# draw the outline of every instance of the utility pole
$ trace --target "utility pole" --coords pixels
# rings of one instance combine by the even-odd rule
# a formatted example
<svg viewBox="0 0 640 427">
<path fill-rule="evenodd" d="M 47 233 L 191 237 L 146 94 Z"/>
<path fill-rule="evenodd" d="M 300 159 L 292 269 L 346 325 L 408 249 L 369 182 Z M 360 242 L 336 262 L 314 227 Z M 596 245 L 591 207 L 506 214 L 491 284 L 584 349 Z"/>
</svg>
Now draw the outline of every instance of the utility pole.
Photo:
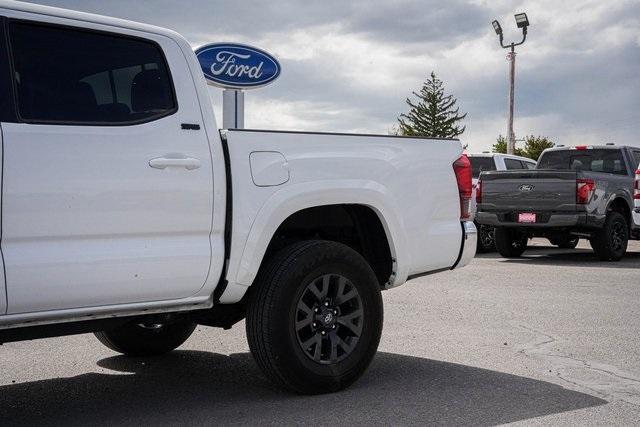
<svg viewBox="0 0 640 427">
<path fill-rule="evenodd" d="M 507 55 L 507 59 L 509 62 L 510 74 L 509 91 L 509 108 L 507 132 L 508 137 L 507 150 L 508 154 L 515 154 L 515 135 L 513 127 L 514 111 L 514 97 L 515 75 L 515 65 L 516 53 L 512 44 L 511 50 Z"/>
<path fill-rule="evenodd" d="M 515 47 L 524 43 L 526 39 L 529 22 L 526 13 L 515 14 L 516 23 L 518 28 L 522 28 L 523 38 L 519 43 L 512 42 L 512 43 L 505 45 L 503 41 L 503 34 L 502 29 L 498 21 L 494 20 L 492 23 L 494 29 L 499 38 L 501 48 L 510 49 L 510 51 L 507 55 L 507 59 L 509 62 L 509 108 L 507 128 L 507 154 L 514 154 L 515 150 L 515 134 L 513 129 L 514 113 L 515 72 L 515 64 L 516 56 Z"/>
</svg>

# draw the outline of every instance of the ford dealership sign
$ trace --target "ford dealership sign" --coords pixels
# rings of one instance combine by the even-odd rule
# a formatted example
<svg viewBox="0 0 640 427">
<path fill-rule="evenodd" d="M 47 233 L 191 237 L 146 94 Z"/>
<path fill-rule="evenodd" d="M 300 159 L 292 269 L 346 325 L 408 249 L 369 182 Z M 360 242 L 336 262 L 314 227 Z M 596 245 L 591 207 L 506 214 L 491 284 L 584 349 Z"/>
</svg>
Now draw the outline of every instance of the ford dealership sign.
<svg viewBox="0 0 640 427">
<path fill-rule="evenodd" d="M 240 89 L 246 89 L 259 87 L 269 84 L 279 76 L 281 68 L 277 60 L 265 51 L 246 45 L 231 43 L 216 43 L 200 47 L 195 52 L 207 81 L 211 84 L 225 88 Z"/>
</svg>

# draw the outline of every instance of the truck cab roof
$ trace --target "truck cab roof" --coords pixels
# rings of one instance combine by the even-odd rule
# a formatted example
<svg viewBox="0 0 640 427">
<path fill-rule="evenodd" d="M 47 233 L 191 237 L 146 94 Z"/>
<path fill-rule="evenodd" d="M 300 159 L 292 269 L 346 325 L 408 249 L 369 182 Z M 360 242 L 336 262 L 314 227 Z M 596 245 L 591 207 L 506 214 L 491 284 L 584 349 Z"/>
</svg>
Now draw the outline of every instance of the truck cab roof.
<svg viewBox="0 0 640 427">
<path fill-rule="evenodd" d="M 66 18 L 77 21 L 96 24 L 100 24 L 112 27 L 117 27 L 157 34 L 166 36 L 171 38 L 184 40 L 184 38 L 178 33 L 168 29 L 156 26 L 118 18 L 60 8 L 10 0 L 0 0 L 0 9 L 7 9 L 29 13 L 35 13 L 41 15 L 62 18 Z"/>
</svg>

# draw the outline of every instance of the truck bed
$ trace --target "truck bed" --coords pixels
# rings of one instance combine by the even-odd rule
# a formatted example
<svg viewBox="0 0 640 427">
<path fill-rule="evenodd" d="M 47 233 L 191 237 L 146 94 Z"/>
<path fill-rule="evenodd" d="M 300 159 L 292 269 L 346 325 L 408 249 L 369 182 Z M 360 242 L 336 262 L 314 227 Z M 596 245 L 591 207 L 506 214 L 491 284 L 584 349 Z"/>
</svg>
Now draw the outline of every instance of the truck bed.
<svg viewBox="0 0 640 427">
<path fill-rule="evenodd" d="M 221 131 L 229 153 L 231 169 L 231 186 L 233 193 L 233 235 L 228 281 L 249 286 L 254 275 L 249 258 L 261 256 L 266 247 L 262 236 L 255 236 L 253 231 L 274 228 L 301 206 L 309 207 L 334 204 L 357 203 L 373 207 L 384 220 L 390 235 L 398 236 L 392 244 L 398 264 L 390 287 L 400 284 L 410 276 L 454 266 L 461 253 L 462 235 L 459 195 L 452 164 L 463 153 L 459 140 L 399 137 L 395 136 L 282 131 L 234 130 Z M 251 223 L 255 217 L 262 224 Z"/>
</svg>

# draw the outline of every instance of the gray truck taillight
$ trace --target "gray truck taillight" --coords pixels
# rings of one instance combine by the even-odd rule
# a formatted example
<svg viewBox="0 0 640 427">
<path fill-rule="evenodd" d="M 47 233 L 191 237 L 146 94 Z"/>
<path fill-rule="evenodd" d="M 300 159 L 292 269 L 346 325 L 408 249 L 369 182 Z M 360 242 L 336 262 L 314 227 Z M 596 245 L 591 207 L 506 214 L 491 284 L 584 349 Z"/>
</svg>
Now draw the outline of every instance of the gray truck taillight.
<svg viewBox="0 0 640 427">
<path fill-rule="evenodd" d="M 576 204 L 588 204 L 596 188 L 595 182 L 591 179 L 576 179 Z"/>
<path fill-rule="evenodd" d="M 634 199 L 636 200 L 640 200 L 640 169 L 637 169 L 635 173 L 634 195 Z"/>
<path fill-rule="evenodd" d="M 467 219 L 471 217 L 471 213 L 470 204 L 473 190 L 472 187 L 472 169 L 471 164 L 467 156 L 463 154 L 453 163 L 453 167 L 456 177 L 459 192 L 460 202 L 460 219 Z"/>
</svg>

